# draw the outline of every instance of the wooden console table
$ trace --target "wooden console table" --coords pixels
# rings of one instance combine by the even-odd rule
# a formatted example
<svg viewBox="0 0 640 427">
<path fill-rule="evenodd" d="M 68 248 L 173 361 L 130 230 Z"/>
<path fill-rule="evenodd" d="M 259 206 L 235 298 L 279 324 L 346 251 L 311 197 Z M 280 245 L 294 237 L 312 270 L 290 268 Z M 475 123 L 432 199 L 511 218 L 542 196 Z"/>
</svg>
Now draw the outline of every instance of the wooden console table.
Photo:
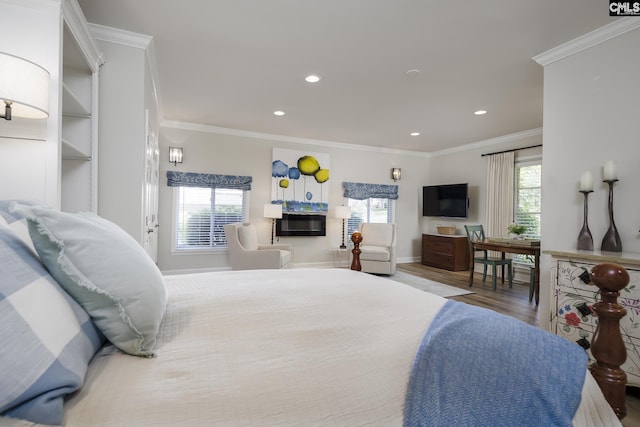
<svg viewBox="0 0 640 427">
<path fill-rule="evenodd" d="M 539 305 L 539 289 L 540 269 L 539 265 L 540 251 L 540 240 L 523 240 L 513 239 L 491 238 L 487 238 L 483 241 L 472 242 L 474 249 L 501 252 L 503 260 L 505 257 L 505 253 L 512 253 L 534 256 L 534 296 L 536 305 Z M 471 255 L 470 268 L 470 285 L 472 284 L 474 272 L 474 257 Z"/>
</svg>

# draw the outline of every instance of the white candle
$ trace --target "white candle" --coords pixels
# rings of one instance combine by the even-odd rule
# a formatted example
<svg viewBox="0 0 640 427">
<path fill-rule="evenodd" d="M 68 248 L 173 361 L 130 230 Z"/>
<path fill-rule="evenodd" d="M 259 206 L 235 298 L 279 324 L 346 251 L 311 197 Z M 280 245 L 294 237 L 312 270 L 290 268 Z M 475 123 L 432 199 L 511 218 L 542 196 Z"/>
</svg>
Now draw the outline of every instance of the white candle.
<svg viewBox="0 0 640 427">
<path fill-rule="evenodd" d="M 617 178 L 617 166 L 615 161 L 613 160 L 608 160 L 604 163 L 603 170 L 603 174 L 604 180 L 610 181 L 618 179 Z"/>
<path fill-rule="evenodd" d="M 580 191 L 593 191 L 593 175 L 591 171 L 586 171 L 581 174 L 580 183 Z"/>
</svg>

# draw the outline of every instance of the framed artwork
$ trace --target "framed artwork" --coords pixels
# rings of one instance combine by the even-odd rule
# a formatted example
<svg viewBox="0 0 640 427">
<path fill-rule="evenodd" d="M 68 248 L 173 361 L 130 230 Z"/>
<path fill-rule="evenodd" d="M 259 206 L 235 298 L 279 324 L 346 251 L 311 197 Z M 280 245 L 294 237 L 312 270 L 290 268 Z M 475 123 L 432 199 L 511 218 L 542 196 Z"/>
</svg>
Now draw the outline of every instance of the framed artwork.
<svg viewBox="0 0 640 427">
<path fill-rule="evenodd" d="M 330 170 L 329 155 L 325 153 L 316 153 L 294 150 L 274 148 L 272 163 L 272 185 L 271 204 L 281 204 L 283 212 L 297 212 L 301 213 L 308 212 L 327 212 L 328 208 Z"/>
</svg>

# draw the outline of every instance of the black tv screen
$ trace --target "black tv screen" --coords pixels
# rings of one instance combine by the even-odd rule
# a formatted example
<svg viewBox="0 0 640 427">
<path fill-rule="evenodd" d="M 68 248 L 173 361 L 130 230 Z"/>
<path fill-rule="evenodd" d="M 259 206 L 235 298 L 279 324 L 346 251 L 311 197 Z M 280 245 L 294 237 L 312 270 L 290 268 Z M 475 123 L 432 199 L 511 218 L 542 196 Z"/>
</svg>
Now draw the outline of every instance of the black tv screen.
<svg viewBox="0 0 640 427">
<path fill-rule="evenodd" d="M 435 217 L 464 218 L 468 218 L 468 183 L 460 184 L 423 186 L 423 216 Z"/>
</svg>

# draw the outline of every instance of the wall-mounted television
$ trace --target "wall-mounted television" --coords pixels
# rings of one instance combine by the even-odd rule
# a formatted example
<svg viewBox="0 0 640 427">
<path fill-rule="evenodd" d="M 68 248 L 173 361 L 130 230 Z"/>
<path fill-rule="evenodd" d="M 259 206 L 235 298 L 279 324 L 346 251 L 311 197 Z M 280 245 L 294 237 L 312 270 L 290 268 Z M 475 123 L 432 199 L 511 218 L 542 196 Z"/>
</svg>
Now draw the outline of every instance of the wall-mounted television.
<svg viewBox="0 0 640 427">
<path fill-rule="evenodd" d="M 461 218 L 467 218 L 469 205 L 468 198 L 468 183 L 460 184 L 423 186 L 423 216 L 432 217 Z"/>
</svg>

